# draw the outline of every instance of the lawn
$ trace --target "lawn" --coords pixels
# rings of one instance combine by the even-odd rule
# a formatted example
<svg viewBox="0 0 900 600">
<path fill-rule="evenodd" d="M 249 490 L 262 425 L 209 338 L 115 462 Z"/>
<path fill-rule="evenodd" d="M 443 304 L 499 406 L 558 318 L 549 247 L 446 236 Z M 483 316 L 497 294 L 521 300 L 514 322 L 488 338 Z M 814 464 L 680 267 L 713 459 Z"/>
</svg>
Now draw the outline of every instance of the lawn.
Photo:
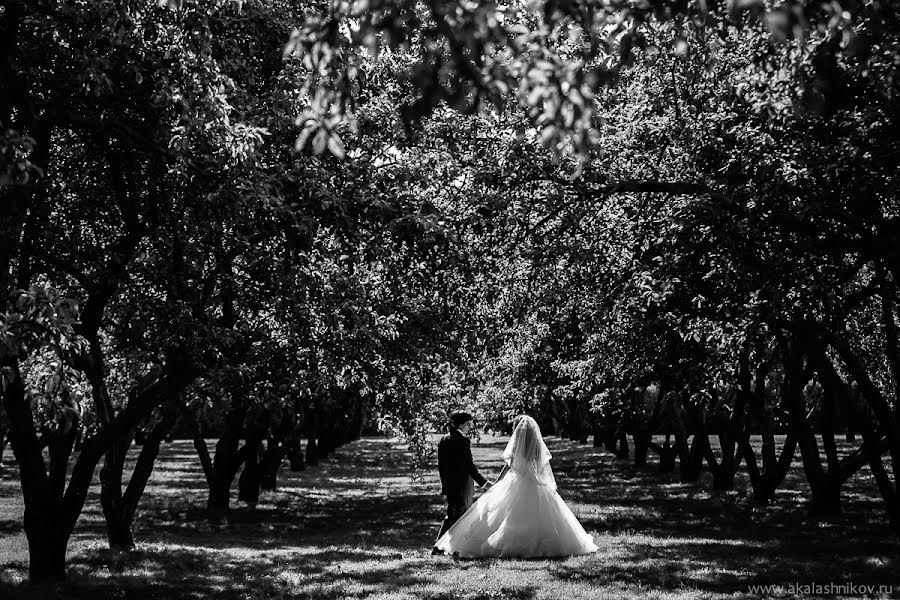
<svg viewBox="0 0 900 600">
<path fill-rule="evenodd" d="M 762 594 L 751 586 L 778 585 L 768 596 L 802 597 L 800 585 L 818 585 L 820 591 L 852 596 L 864 586 L 900 586 L 899 544 L 887 534 L 887 522 L 868 468 L 847 483 L 844 514 L 819 522 L 808 517 L 803 505 L 805 481 L 798 461 L 772 506 L 753 507 L 742 483 L 735 492 L 712 493 L 708 474 L 697 484 L 679 484 L 675 475 L 658 475 L 653 464 L 641 469 L 592 448 L 549 437 L 559 491 L 600 547 L 598 554 L 561 560 L 497 560 L 459 561 L 429 554 L 444 508 L 434 467 L 415 479 L 412 458 L 398 441 L 371 437 L 346 446 L 319 467 L 294 474 L 283 468 L 278 492 L 265 494 L 254 513 L 237 503 L 229 524 L 212 525 L 203 520 L 206 486 L 190 441 L 176 441 L 165 447 L 144 497 L 136 526 L 139 549 L 121 556 L 106 550 L 96 487 L 69 547 L 69 579 L 63 594 L 71 598 L 215 598 L 220 599 L 271 598 L 483 600 L 505 598 L 566 600 L 612 598 L 756 598 Z M 21 499 L 9 452 L 0 475 L 0 597 L 26 597 L 27 553 L 21 528 Z M 472 444 L 476 461 L 489 479 L 498 476 L 505 439 L 487 436 Z M 896 597 L 883 587 L 874 596 Z"/>
</svg>

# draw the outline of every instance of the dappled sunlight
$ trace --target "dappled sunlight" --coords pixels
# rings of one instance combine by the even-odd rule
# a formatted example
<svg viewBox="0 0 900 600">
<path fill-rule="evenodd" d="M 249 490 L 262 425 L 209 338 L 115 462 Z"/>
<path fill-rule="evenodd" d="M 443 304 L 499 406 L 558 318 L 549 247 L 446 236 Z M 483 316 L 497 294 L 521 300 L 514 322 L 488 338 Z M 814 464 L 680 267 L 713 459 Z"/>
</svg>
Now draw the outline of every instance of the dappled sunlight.
<svg viewBox="0 0 900 600">
<path fill-rule="evenodd" d="M 135 521 L 138 549 L 122 554 L 108 551 L 95 485 L 70 546 L 68 594 L 72 597 L 185 598 L 274 598 L 480 600 L 496 599 L 695 598 L 750 597 L 748 585 L 830 579 L 869 583 L 898 582 L 897 543 L 886 537 L 876 490 L 862 472 L 845 487 L 846 511 L 828 520 L 809 519 L 804 508 L 806 493 L 802 471 L 793 473 L 771 506 L 755 507 L 744 490 L 716 493 L 706 480 L 682 485 L 676 475 L 655 473 L 655 464 L 642 469 L 586 446 L 548 437 L 560 494 L 601 548 L 596 554 L 560 559 L 456 561 L 429 553 L 445 509 L 433 457 L 429 469 L 414 477 L 413 458 L 398 441 L 371 437 L 341 448 L 320 466 L 294 473 L 283 467 L 277 492 L 264 492 L 255 511 L 232 498 L 232 512 L 227 523 L 209 523 L 205 518 L 206 485 L 189 442 L 177 441 L 164 447 Z M 22 541 L 0 564 L 0 585 L 21 597 L 27 566 L 20 510 L 6 508 L 0 523 L 0 543 L 17 535 Z M 477 466 L 489 480 L 498 477 L 505 438 L 484 436 L 472 448 Z M 17 481 L 4 479 L 3 498 L 18 498 Z"/>
</svg>

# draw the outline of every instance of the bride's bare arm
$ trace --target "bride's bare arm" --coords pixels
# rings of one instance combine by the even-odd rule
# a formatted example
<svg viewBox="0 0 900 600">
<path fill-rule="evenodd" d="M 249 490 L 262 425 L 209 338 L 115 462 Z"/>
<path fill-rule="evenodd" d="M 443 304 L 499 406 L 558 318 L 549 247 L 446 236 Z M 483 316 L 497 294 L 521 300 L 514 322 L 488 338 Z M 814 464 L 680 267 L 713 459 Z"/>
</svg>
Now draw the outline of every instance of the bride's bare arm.
<svg viewBox="0 0 900 600">
<path fill-rule="evenodd" d="M 500 474 L 495 482 L 496 483 L 503 479 L 503 478 L 509 470 L 509 465 L 504 465 L 503 469 L 502 469 Z"/>
</svg>

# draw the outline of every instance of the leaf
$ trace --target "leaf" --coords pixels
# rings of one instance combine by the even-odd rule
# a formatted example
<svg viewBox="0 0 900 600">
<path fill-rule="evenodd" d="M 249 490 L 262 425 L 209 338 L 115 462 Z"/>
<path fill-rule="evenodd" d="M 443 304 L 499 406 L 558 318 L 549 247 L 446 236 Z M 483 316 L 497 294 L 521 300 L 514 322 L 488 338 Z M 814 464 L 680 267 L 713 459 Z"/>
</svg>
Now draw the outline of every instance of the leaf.
<svg viewBox="0 0 900 600">
<path fill-rule="evenodd" d="M 311 119 L 306 121 L 306 124 L 298 137 L 295 144 L 295 150 L 299 152 L 305 147 L 312 133 L 319 129 L 320 125 L 317 121 Z"/>
<path fill-rule="evenodd" d="M 339 159 L 343 159 L 345 156 L 345 150 L 342 142 L 338 135 L 333 134 L 328 137 L 328 142 L 327 146 L 332 155 Z"/>
<path fill-rule="evenodd" d="M 313 140 L 312 145 L 312 149 L 315 155 L 320 155 L 325 149 L 328 141 L 329 135 L 327 131 L 323 128 L 320 128 L 317 132 Z"/>
<path fill-rule="evenodd" d="M 559 133 L 559 128 L 554 125 L 547 125 L 542 131 L 539 137 L 539 142 L 542 146 L 547 147 L 551 146 L 555 142 L 557 137 Z"/>
</svg>

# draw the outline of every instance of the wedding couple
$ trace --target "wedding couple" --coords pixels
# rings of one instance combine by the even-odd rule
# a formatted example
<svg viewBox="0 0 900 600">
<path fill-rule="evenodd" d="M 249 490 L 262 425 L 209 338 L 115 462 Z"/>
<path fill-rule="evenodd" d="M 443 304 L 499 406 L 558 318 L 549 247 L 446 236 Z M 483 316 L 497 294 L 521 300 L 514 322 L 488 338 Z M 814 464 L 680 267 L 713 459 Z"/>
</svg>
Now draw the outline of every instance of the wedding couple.
<svg viewBox="0 0 900 600">
<path fill-rule="evenodd" d="M 472 416 L 464 412 L 455 412 L 450 416 L 449 433 L 442 438 L 438 446 L 438 463 L 443 493 L 447 500 L 447 514 L 431 554 L 445 553 L 464 558 L 487 557 L 559 557 L 592 553 L 599 549 L 556 491 L 556 484 L 550 465 L 551 454 L 543 440 L 537 423 L 529 416 L 520 416 L 502 456 L 505 464 L 496 483 L 491 484 L 478 471 L 473 461 L 468 436 L 472 426 Z M 476 481 L 487 491 L 473 504 L 474 485 Z"/>
</svg>

